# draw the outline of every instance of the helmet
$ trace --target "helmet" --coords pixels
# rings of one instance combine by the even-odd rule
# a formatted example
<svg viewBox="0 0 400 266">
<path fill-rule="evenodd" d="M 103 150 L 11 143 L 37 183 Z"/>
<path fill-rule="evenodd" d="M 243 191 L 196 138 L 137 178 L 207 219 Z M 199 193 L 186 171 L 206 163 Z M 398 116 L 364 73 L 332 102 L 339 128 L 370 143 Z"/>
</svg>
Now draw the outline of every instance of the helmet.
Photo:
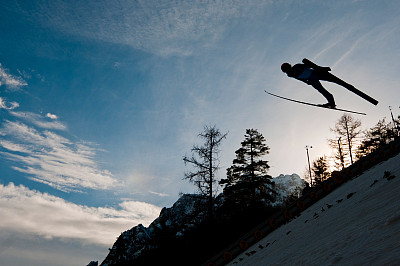
<svg viewBox="0 0 400 266">
<path fill-rule="evenodd" d="M 283 63 L 281 66 L 281 70 L 286 73 L 289 71 L 290 71 L 291 67 L 292 66 L 288 63 Z"/>
</svg>

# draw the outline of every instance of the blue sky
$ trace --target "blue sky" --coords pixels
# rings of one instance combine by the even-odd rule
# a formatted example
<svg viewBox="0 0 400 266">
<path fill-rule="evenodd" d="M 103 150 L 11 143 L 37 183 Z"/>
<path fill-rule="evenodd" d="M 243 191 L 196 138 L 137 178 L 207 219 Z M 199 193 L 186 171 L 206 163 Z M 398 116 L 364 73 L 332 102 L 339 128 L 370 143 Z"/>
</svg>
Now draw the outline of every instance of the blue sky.
<svg viewBox="0 0 400 266">
<path fill-rule="evenodd" d="M 83 264 L 93 259 L 102 260 L 118 235 L 138 223 L 149 224 L 164 206 L 170 207 L 181 193 L 191 193 L 196 189 L 182 178 L 186 169 L 182 159 L 199 140 L 197 136 L 205 125 L 215 125 L 223 132 L 230 132 L 221 147 L 221 178 L 233 159 L 247 128 L 256 128 L 263 134 L 270 149 L 268 157 L 271 175 L 303 173 L 307 163 L 305 145 L 312 145 L 310 152 L 311 159 L 332 154 L 326 139 L 334 137 L 329 130 L 343 113 L 289 103 L 266 95 L 264 89 L 283 96 L 323 104 L 325 99 L 311 87 L 285 76 L 280 70 L 281 62 L 298 63 L 305 57 L 321 65 L 330 66 L 334 74 L 380 101 L 376 107 L 338 85 L 323 83 L 335 97 L 338 107 L 366 112 L 368 116 L 360 117 L 364 129 L 371 127 L 384 117 L 390 119 L 389 104 L 396 117 L 400 112 L 399 42 L 400 4 L 396 1 L 250 1 L 60 1 L 32 1 L 5 0 L 0 11 L 0 215 L 5 218 L 0 223 L 0 258 L 11 266 L 28 260 L 31 265 L 53 265 L 56 258 L 65 258 L 65 265 Z"/>
</svg>

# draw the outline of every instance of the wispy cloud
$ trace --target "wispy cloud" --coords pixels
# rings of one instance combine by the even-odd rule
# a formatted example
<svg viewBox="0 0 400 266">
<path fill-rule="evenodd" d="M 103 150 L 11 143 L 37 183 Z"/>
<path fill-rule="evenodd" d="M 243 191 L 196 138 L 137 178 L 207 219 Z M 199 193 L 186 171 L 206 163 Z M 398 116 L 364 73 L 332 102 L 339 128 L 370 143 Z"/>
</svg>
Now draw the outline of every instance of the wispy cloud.
<svg viewBox="0 0 400 266">
<path fill-rule="evenodd" d="M 158 216 L 161 208 L 144 202 L 128 201 L 121 202 L 120 209 L 100 207 L 98 208 L 79 205 L 68 202 L 58 197 L 32 190 L 22 185 L 16 187 L 12 182 L 6 186 L 0 184 L 0 223 L 1 230 L 17 231 L 21 233 L 27 233 L 37 235 L 48 238 L 59 238 L 78 239 L 89 242 L 106 245 L 111 245 L 117 236 L 122 232 L 140 223 L 147 226 Z"/>
<path fill-rule="evenodd" d="M 15 162 L 13 169 L 29 175 L 33 180 L 47 184 L 55 188 L 65 191 L 79 190 L 83 188 L 100 189 L 107 189 L 116 185 L 116 181 L 109 171 L 100 169 L 94 160 L 97 150 L 86 143 L 74 142 L 60 135 L 48 130 L 36 129 L 21 122 L 11 121 L 5 121 L 0 129 L 0 146 L 2 148 L 1 154 L 13 162 Z M 32 117 L 36 117 L 33 113 Z"/>
<path fill-rule="evenodd" d="M 30 112 L 22 112 L 10 111 L 10 114 L 16 117 L 26 121 L 35 125 L 41 128 L 50 129 L 65 130 L 66 126 L 62 123 L 58 121 L 54 121 L 57 119 L 57 116 L 52 114 L 47 113 L 46 117 L 51 119 L 51 121 L 49 121 L 44 117 L 42 115 Z"/>
<path fill-rule="evenodd" d="M 18 107 L 19 107 L 19 103 L 15 102 L 13 102 L 7 103 L 5 99 L 1 97 L 0 98 L 0 109 L 12 110 Z"/>
<path fill-rule="evenodd" d="M 152 191 L 149 191 L 149 193 L 156 195 L 160 197 L 165 197 L 169 196 L 169 195 L 165 193 L 161 193 Z"/>
<path fill-rule="evenodd" d="M 2 67 L 1 62 L 0 64 L 0 86 L 3 85 L 7 86 L 9 88 L 13 89 L 17 89 L 23 86 L 25 86 L 28 84 L 22 78 L 14 76 L 8 73 L 8 71 Z"/>
<path fill-rule="evenodd" d="M 161 55 L 188 55 L 200 47 L 205 47 L 213 44 L 220 39 L 231 19 L 241 17 L 253 15 L 264 6 L 270 4 L 271 1 L 226 1 L 222 0 L 216 1 L 151 0 L 143 1 L 93 1 L 84 3 L 57 0 L 53 1 L 38 1 L 33 9 L 19 5 L 27 15 L 34 17 L 35 21 L 40 21 L 45 25 L 66 33 L 111 42 L 129 45 L 137 49 L 143 50 Z"/>
<path fill-rule="evenodd" d="M 97 150 L 90 144 L 79 141 L 73 141 L 53 131 L 58 130 L 64 132 L 67 128 L 65 124 L 58 120 L 58 116 L 54 114 L 48 113 L 44 116 L 40 114 L 30 112 L 14 111 L 20 104 L 16 102 L 9 102 L 4 98 L 0 97 L 0 109 L 5 109 L 16 121 L 5 120 L 0 128 L 0 154 L 14 163 L 11 167 L 20 172 L 27 174 L 33 180 L 47 184 L 50 186 L 63 191 L 79 191 L 84 188 L 97 189 L 108 189 L 116 185 L 116 181 L 109 171 L 100 169 L 94 159 Z M 20 78 L 17 78 L 9 74 L 2 68 L 0 63 L 0 85 L 4 84 L 9 87 L 17 88 L 28 84 Z"/>
</svg>

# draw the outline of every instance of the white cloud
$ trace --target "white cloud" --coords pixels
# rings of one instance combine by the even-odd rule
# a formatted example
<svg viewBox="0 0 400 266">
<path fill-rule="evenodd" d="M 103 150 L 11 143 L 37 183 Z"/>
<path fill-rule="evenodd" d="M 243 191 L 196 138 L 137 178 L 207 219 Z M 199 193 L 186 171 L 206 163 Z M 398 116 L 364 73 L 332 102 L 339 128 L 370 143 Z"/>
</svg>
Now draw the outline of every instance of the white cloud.
<svg viewBox="0 0 400 266">
<path fill-rule="evenodd" d="M 58 118 L 58 116 L 54 114 L 48 113 L 47 112 L 46 117 L 47 117 L 51 119 L 57 120 Z"/>
<path fill-rule="evenodd" d="M 116 185 L 116 181 L 109 171 L 100 169 L 94 160 L 96 150 L 87 144 L 80 143 L 76 143 L 66 138 L 47 130 L 39 131 L 20 122 L 6 121 L 0 130 L 1 134 L 0 147 L 5 148 L 0 153 L 10 160 L 16 163 L 12 168 L 23 173 L 30 175 L 33 180 L 47 184 L 63 191 L 67 191 L 78 190 L 82 188 L 101 189 L 108 189 Z"/>
<path fill-rule="evenodd" d="M 29 85 L 22 79 L 23 78 L 13 76 L 10 74 L 3 68 L 2 67 L 1 62 L 0 65 L 0 86 L 4 84 L 6 86 L 10 88 L 17 89 L 23 86 Z"/>
<path fill-rule="evenodd" d="M 77 239 L 85 241 L 109 246 L 114 242 L 116 237 L 122 232 L 140 223 L 147 226 L 158 216 L 161 208 L 144 202 L 128 201 L 120 203 L 121 210 L 117 209 L 105 207 L 89 207 L 75 204 L 68 202 L 63 199 L 44 193 L 29 189 L 23 185 L 17 186 L 10 182 L 7 186 L 0 184 L 0 224 L 1 231 L 15 231 L 37 235 L 47 238 L 60 238 Z"/>
<path fill-rule="evenodd" d="M 1 146 L 10 151 L 14 152 L 18 152 L 27 153 L 31 152 L 31 151 L 22 145 L 5 140 L 0 140 L 0 146 Z"/>
</svg>

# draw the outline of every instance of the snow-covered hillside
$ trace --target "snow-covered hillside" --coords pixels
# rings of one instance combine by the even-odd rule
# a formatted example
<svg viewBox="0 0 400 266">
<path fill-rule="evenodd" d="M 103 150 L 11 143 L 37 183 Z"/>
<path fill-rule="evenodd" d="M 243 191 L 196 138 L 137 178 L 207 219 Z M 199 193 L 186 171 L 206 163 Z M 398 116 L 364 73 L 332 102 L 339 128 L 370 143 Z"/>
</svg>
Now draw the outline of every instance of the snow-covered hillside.
<svg viewBox="0 0 400 266">
<path fill-rule="evenodd" d="M 400 154 L 367 171 L 355 179 L 347 182 L 303 212 L 300 216 L 274 231 L 256 244 L 250 247 L 228 265 L 365 265 L 400 265 Z"/>
</svg>

